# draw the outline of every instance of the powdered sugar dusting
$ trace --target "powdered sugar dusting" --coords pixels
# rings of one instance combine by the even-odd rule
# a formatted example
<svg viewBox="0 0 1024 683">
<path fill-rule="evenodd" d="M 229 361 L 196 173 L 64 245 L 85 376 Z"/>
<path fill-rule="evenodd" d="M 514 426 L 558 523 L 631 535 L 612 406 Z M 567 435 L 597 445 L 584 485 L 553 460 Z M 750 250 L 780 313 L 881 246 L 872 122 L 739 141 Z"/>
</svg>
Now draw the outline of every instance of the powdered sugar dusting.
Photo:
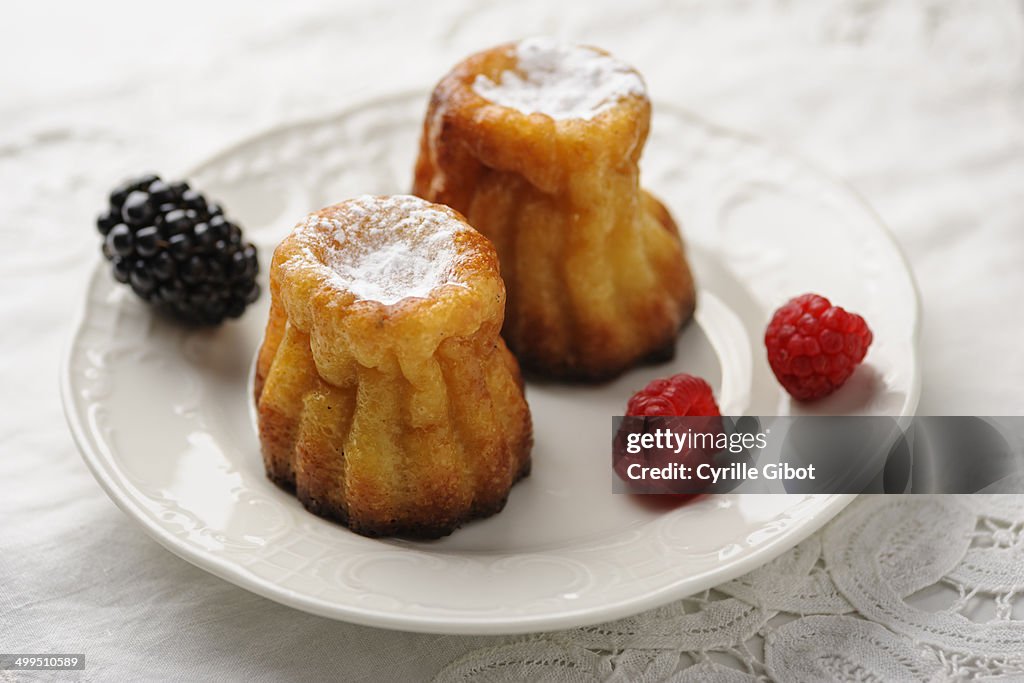
<svg viewBox="0 0 1024 683">
<path fill-rule="evenodd" d="M 462 222 L 426 201 L 409 195 L 397 195 L 388 197 L 362 196 L 345 203 L 342 214 L 335 220 L 312 216 L 303 229 L 330 227 L 334 243 L 323 260 L 337 286 L 354 294 L 358 300 L 371 300 L 390 305 L 408 297 L 427 297 L 434 288 L 447 284 L 466 286 L 455 279 L 454 272 L 457 256 L 454 235 L 467 229 Z"/>
<path fill-rule="evenodd" d="M 478 75 L 473 84 L 474 91 L 494 103 L 526 113 L 543 113 L 555 119 L 590 119 L 630 94 L 644 95 L 646 91 L 643 81 L 636 71 L 624 63 L 587 47 L 561 44 L 549 38 L 538 37 L 523 40 L 516 45 L 517 69 L 502 72 L 498 84 L 483 75 Z"/>
</svg>

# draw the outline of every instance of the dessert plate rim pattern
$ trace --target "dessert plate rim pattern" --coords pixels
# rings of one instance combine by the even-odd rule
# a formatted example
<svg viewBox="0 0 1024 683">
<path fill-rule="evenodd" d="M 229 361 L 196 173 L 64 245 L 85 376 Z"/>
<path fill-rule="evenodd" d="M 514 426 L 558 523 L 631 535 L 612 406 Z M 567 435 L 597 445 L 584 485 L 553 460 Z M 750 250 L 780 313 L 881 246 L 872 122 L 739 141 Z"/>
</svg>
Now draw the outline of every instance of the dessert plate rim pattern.
<svg viewBox="0 0 1024 683">
<path fill-rule="evenodd" d="M 460 533 L 472 538 L 478 529 L 456 530 L 452 546 L 365 539 L 311 515 L 267 480 L 257 484 L 249 465 L 212 468 L 202 463 L 213 442 L 201 433 L 209 417 L 203 393 L 220 398 L 229 390 L 247 398 L 246 387 L 214 387 L 222 378 L 203 373 L 229 343 L 251 342 L 251 327 L 263 328 L 257 309 L 219 335 L 180 331 L 150 317 L 141 304 L 113 285 L 103 263 L 96 264 L 61 364 L 60 385 L 66 420 L 84 460 L 110 498 L 162 546 L 196 566 L 259 595 L 314 614 L 371 626 L 422 632 L 461 634 L 509 634 L 577 627 L 627 616 L 729 581 L 764 564 L 811 535 L 853 500 L 853 495 L 795 497 L 788 512 L 747 523 L 741 514 L 748 502 L 734 495 L 669 512 L 649 523 L 637 524 L 595 543 L 583 539 L 564 552 L 543 546 L 497 553 L 458 544 Z M 839 201 L 858 229 L 871 230 L 869 242 L 899 271 L 890 275 L 901 289 L 896 303 L 908 316 L 901 340 L 906 367 L 897 376 L 898 403 L 888 405 L 893 414 L 913 415 L 920 393 L 919 357 L 920 298 L 911 271 L 895 239 L 871 209 L 854 191 L 796 156 L 761 143 L 756 138 L 719 127 L 674 106 L 656 103 L 654 121 L 720 140 L 724 149 L 734 145 L 763 160 L 772 178 L 793 179 L 793 192 L 823 205 Z M 377 97 L 330 116 L 276 127 L 225 149 L 183 176 L 223 188 L 248 183 L 265 171 L 235 173 L 233 166 L 255 166 L 246 156 L 267 145 L 281 145 L 354 125 L 350 136 L 367 135 L 357 120 L 365 115 L 406 131 L 426 105 L 426 93 L 416 92 Z M 111 417 L 139 391 L 130 378 L 136 369 L 140 378 L 182 370 L 181 395 L 168 398 L 168 421 L 188 420 L 189 454 L 179 448 L 181 461 L 151 467 Z M 649 573 L 620 564 L 625 556 L 611 546 L 651 548 L 653 535 L 664 548 L 691 531 L 695 510 L 707 515 L 709 534 L 716 529 L 715 515 L 731 515 L 729 529 L 743 541 L 734 547 L 693 550 L 701 558 L 689 568 L 666 566 Z M 509 595 L 531 595 L 516 603 L 471 593 L 491 578 L 497 592 L 517 574 L 538 586 L 563 584 L 546 596 L 532 596 L 529 585 L 509 588 Z M 697 168 L 709 180 L 702 192 L 742 193 L 744 200 L 757 201 L 768 178 L 748 177 L 750 189 L 735 190 L 727 172 L 715 177 Z M 180 478 L 192 468 L 213 474 L 209 486 L 199 488 L 196 500 L 168 497 L 167 491 L 182 492 Z M 374 588 L 361 559 L 381 556 L 371 571 L 396 582 L 393 596 Z M 274 574 L 260 558 L 264 550 L 295 560 L 295 568 Z M 194 367 L 177 369 L 159 350 L 179 348 Z M 332 560 L 331 542 L 344 546 L 354 559 L 343 564 Z M 665 188 L 683 180 L 675 171 L 653 171 Z M 698 234 L 693 253 L 699 257 L 717 246 Z M 685 549 L 676 557 L 642 556 L 643 562 L 681 562 Z M 258 231 L 252 238 L 266 246 L 280 236 Z M 685 234 L 689 217 L 668 197 L 670 206 L 679 213 Z M 468 593 L 443 592 L 460 581 L 470 587 Z M 225 523 L 223 528 L 203 523 L 205 512 Z M 157 340 L 158 350 L 132 344 L 141 340 Z M 531 389 L 540 401 L 552 400 L 543 389 Z M 235 535 L 224 530 L 237 522 L 244 528 Z M 247 454 L 262 472 L 258 451 Z M 299 543 L 318 548 L 304 557 Z M 324 175 L 336 172 L 326 155 Z M 743 396 L 725 402 L 742 409 Z M 285 215 L 295 206 L 268 209 Z M 239 444 L 257 443 L 249 434 Z M 515 514 L 511 506 L 496 517 Z M 305 197 L 293 204 L 323 199 Z"/>
</svg>

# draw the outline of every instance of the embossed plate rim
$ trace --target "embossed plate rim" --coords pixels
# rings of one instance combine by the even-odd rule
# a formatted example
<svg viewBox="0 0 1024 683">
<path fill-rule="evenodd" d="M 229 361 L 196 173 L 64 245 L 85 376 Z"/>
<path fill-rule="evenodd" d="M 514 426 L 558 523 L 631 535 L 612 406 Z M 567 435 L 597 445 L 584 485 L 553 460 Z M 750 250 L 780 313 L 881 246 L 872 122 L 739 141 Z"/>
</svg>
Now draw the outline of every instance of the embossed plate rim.
<svg viewBox="0 0 1024 683">
<path fill-rule="evenodd" d="M 76 349 L 89 318 L 91 297 L 97 279 L 106 276 L 100 262 L 91 276 L 85 303 L 80 310 L 61 364 L 61 390 L 66 418 L 83 458 L 105 491 L 124 512 L 141 523 L 146 532 L 167 549 L 200 568 L 264 597 L 314 614 L 374 626 L 435 633 L 502 634 L 575 627 L 630 615 L 737 577 L 780 554 L 817 530 L 851 501 L 855 496 L 833 496 L 810 517 L 789 524 L 783 531 L 745 550 L 743 555 L 720 566 L 598 608 L 567 609 L 567 604 L 543 614 L 498 615 L 451 612 L 438 615 L 401 614 L 401 610 L 371 608 L 327 600 L 285 587 L 272 580 L 258 576 L 243 565 L 179 538 L 135 500 L 131 491 L 97 441 L 97 437 L 77 412 L 72 366 Z M 877 215 L 852 189 L 796 155 L 762 143 L 757 138 L 708 123 L 690 113 L 668 104 L 659 107 L 723 135 L 739 138 L 787 157 L 838 188 L 857 203 L 902 262 L 914 296 L 915 315 L 912 336 L 914 353 L 913 384 L 909 387 L 905 409 L 915 411 L 921 389 L 918 350 L 920 329 L 920 296 L 903 252 Z M 297 128 L 330 125 L 360 111 L 413 96 L 425 97 L 422 92 L 394 94 L 369 100 L 333 115 L 277 126 L 229 147 L 200 164 L 191 175 L 254 144 Z"/>
</svg>

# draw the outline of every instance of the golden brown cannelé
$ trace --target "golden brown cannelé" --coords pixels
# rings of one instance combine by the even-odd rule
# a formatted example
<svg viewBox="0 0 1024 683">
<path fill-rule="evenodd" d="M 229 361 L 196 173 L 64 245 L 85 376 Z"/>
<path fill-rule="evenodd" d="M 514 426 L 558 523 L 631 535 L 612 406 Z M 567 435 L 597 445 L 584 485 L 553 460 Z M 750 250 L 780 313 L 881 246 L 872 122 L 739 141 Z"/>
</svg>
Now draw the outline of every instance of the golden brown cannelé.
<svg viewBox="0 0 1024 683">
<path fill-rule="evenodd" d="M 454 211 L 410 196 L 356 198 L 311 214 L 276 248 L 270 271 L 271 311 L 257 361 L 255 388 L 261 446 L 267 474 L 276 483 L 295 492 L 305 507 L 365 535 L 444 536 L 468 520 L 500 512 L 514 483 L 529 472 L 532 432 L 518 365 L 500 337 L 506 295 L 493 246 Z"/>
<path fill-rule="evenodd" d="M 496 246 L 508 295 L 503 337 L 525 368 L 556 379 L 599 380 L 611 378 L 646 358 L 671 355 L 679 328 L 693 315 L 696 292 L 677 226 L 663 205 L 640 187 L 638 164 L 649 130 L 651 106 L 638 73 L 599 50 L 531 40 L 499 46 L 474 55 L 457 65 L 435 88 L 423 126 L 413 190 L 418 196 L 455 208 Z"/>
</svg>

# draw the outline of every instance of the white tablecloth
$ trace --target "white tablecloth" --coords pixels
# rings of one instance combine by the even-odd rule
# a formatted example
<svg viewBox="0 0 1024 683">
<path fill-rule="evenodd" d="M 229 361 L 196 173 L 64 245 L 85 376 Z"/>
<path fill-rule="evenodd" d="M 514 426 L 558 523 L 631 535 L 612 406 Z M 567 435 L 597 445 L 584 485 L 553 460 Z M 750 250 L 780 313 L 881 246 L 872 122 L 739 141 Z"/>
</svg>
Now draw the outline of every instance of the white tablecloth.
<svg viewBox="0 0 1024 683">
<path fill-rule="evenodd" d="M 171 175 L 234 141 L 278 123 L 332 112 L 373 94 L 428 86 L 464 54 L 514 37 L 545 33 L 603 46 L 641 69 L 654 96 L 790 147 L 849 181 L 872 203 L 906 250 L 924 295 L 922 414 L 1024 414 L 1024 48 L 1024 3 L 995 0 L 696 2 L 481 3 L 465 0 L 345 4 L 310 0 L 257 9 L 256 3 L 27 3 L 5 8 L 0 27 L 0 307 L 0 365 L 4 387 L 0 425 L 0 652 L 85 652 L 88 666 L 81 680 L 189 679 L 324 680 L 505 678 L 690 680 L 716 672 L 725 681 L 751 675 L 796 680 L 828 669 L 835 677 L 873 671 L 890 680 L 1023 670 L 1024 630 L 1012 594 L 1024 590 L 1024 499 L 863 499 L 801 547 L 744 580 L 614 626 L 526 638 L 473 638 L 402 634 L 332 622 L 275 604 L 206 574 L 160 548 L 107 499 L 79 459 L 62 419 L 56 380 L 58 360 L 99 244 L 91 223 L 113 181 L 149 168 Z M 913 606 L 921 593 L 950 591 L 945 611 L 929 615 Z M 741 627 L 723 625 L 732 612 L 746 614 Z"/>
</svg>

